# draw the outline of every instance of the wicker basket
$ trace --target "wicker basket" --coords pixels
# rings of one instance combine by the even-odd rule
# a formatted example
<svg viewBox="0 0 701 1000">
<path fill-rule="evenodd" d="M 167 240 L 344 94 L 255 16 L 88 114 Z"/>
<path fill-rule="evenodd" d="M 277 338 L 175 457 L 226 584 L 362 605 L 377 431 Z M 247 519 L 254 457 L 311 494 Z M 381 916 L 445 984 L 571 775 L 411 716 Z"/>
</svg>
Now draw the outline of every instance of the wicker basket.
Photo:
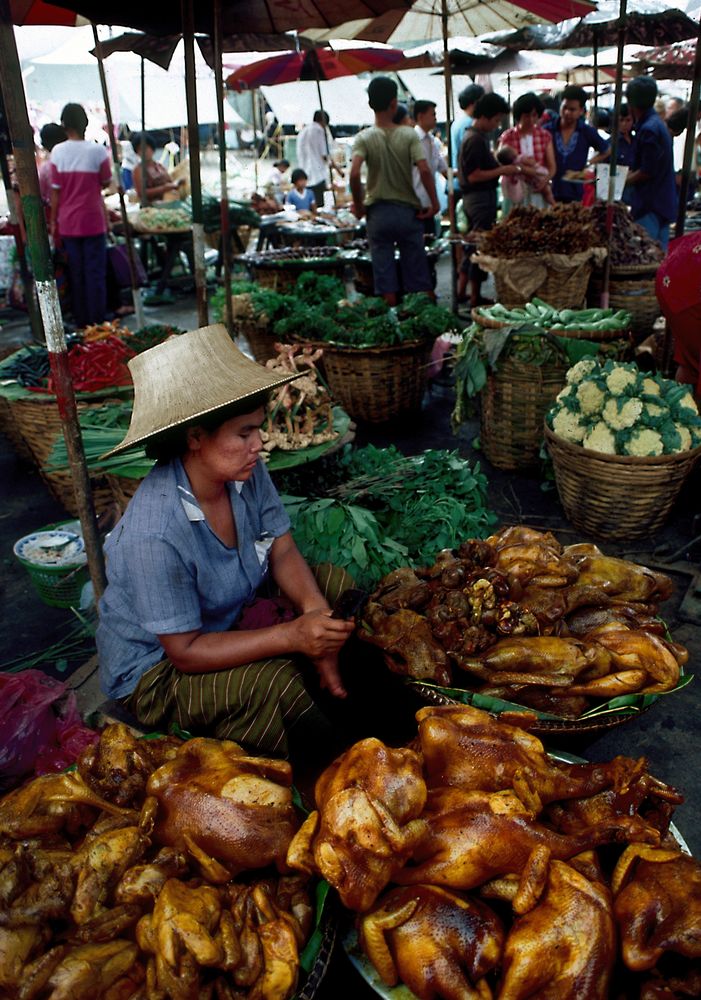
<svg viewBox="0 0 701 1000">
<path fill-rule="evenodd" d="M 636 341 L 640 341 L 651 334 L 656 320 L 661 314 L 655 290 L 655 278 L 658 264 L 611 267 L 609 279 L 609 307 L 616 309 L 625 309 L 631 313 L 632 319 L 631 328 Z M 593 273 L 588 290 L 588 300 L 594 308 L 600 303 L 603 284 L 603 271 L 598 269 Z"/>
<path fill-rule="evenodd" d="M 481 393 L 481 445 L 487 459 L 498 468 L 506 470 L 525 469 L 538 463 L 541 444 L 543 421 L 555 398 L 565 385 L 568 363 L 564 356 L 561 361 L 545 365 L 528 364 L 509 358 L 499 362 L 497 370 L 489 374 L 486 386 Z"/>
<path fill-rule="evenodd" d="M 559 309 L 567 308 L 574 309 L 584 307 L 591 270 L 591 265 L 571 271 L 570 275 L 561 271 L 549 271 L 543 283 L 534 291 L 527 295 L 515 296 L 510 286 L 506 283 L 503 275 L 497 272 L 494 276 L 497 300 L 507 308 L 524 305 L 535 296 L 545 301 L 554 308 Z"/>
<path fill-rule="evenodd" d="M 342 279 L 344 274 L 346 263 L 345 259 L 337 255 L 322 257 L 314 257 L 314 248 L 308 248 L 308 256 L 304 250 L 299 251 L 302 256 L 287 261 L 278 259 L 264 260 L 262 253 L 248 263 L 253 279 L 260 285 L 281 292 L 293 291 L 301 273 L 308 271 L 332 275 Z"/>
<path fill-rule="evenodd" d="M 349 348 L 324 344 L 324 364 L 325 376 L 332 396 L 354 420 L 381 423 L 408 411 L 419 409 L 426 389 L 430 359 L 433 343 L 429 340 L 409 343 L 391 347 Z"/>
<path fill-rule="evenodd" d="M 578 530 L 598 538 L 624 540 L 648 537 L 664 524 L 687 477 L 701 454 L 701 446 L 691 451 L 656 457 L 641 457 L 609 455 L 589 450 L 565 441 L 545 426 L 546 444 L 552 458 L 559 497 L 568 519 Z"/>
<path fill-rule="evenodd" d="M 250 346 L 255 360 L 262 365 L 268 360 L 275 357 L 277 353 L 273 345 L 280 340 L 267 326 L 261 326 L 254 320 L 246 320 L 240 319 L 233 322 L 237 334 L 244 336 Z"/>
<path fill-rule="evenodd" d="M 70 470 L 47 471 L 44 467 L 53 449 L 55 441 L 63 432 L 55 396 L 37 394 L 31 398 L 22 398 L 9 401 L 13 419 L 16 428 L 51 493 L 72 516 L 79 516 L 74 494 L 73 479 Z M 113 494 L 103 476 L 91 477 L 93 500 L 97 514 L 106 510 L 113 502 Z M 85 410 L 99 407 L 115 400 L 110 398 L 110 391 L 106 390 L 102 397 L 89 401 L 77 400 L 76 404 L 79 413 Z"/>
<path fill-rule="evenodd" d="M 552 329 L 545 331 L 555 336 L 572 339 L 583 339 L 597 343 L 601 343 L 623 338 L 628 336 L 630 330 L 624 329 L 606 331 L 583 328 L 579 330 L 558 330 Z M 484 315 L 477 309 L 472 309 L 471 314 L 472 318 L 477 324 L 489 329 L 500 329 L 517 324 L 493 319 Z M 527 324 L 528 320 L 524 318 L 523 322 Z"/>
<path fill-rule="evenodd" d="M 111 492 L 112 498 L 122 512 L 126 509 L 127 505 L 133 496 L 143 480 L 111 474 L 107 474 L 105 477 L 107 484 Z"/>
</svg>

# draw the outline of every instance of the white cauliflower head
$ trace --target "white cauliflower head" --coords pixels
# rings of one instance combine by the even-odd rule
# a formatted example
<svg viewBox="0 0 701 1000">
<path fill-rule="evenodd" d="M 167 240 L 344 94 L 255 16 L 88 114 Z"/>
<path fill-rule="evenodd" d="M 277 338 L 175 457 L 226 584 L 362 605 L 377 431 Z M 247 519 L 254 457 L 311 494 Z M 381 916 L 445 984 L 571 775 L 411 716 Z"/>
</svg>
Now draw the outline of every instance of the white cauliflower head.
<svg viewBox="0 0 701 1000">
<path fill-rule="evenodd" d="M 585 378 L 594 372 L 598 366 L 594 358 L 585 357 L 579 361 L 568 370 L 566 378 L 569 384 L 579 384 Z"/>
<path fill-rule="evenodd" d="M 556 401 L 561 403 L 566 400 L 576 396 L 576 386 L 572 384 L 568 384 L 560 391 L 556 397 Z"/>
<path fill-rule="evenodd" d="M 677 430 L 681 439 L 681 445 L 678 450 L 681 452 L 691 450 L 692 446 L 692 435 L 690 429 L 682 425 L 677 425 Z"/>
<path fill-rule="evenodd" d="M 691 389 L 689 389 L 677 400 L 676 407 L 676 413 L 678 419 L 698 417 L 699 413 L 698 408 Z"/>
<path fill-rule="evenodd" d="M 649 376 L 643 377 L 642 388 L 642 393 L 650 395 L 661 395 L 661 388 L 659 383 L 653 378 Z"/>
<path fill-rule="evenodd" d="M 658 426 L 670 417 L 669 409 L 662 401 L 658 402 L 653 402 L 645 401 L 643 408 L 644 421 L 654 427 Z"/>
<path fill-rule="evenodd" d="M 664 444 L 661 436 L 658 431 L 650 428 L 639 427 L 634 429 L 630 437 L 626 442 L 624 446 L 624 452 L 629 455 L 641 457 L 644 456 L 655 456 L 663 454 L 664 450 Z"/>
<path fill-rule="evenodd" d="M 580 407 L 581 413 L 585 416 L 592 416 L 600 414 L 602 412 L 605 400 L 605 393 L 595 381 L 584 381 L 579 384 L 576 392 Z"/>
<path fill-rule="evenodd" d="M 575 443 L 582 443 L 587 429 L 579 415 L 564 408 L 559 408 L 554 414 L 552 418 L 552 428 L 555 434 L 568 441 Z"/>
<path fill-rule="evenodd" d="M 613 432 L 603 420 L 597 423 L 587 431 L 582 442 L 584 448 L 608 454 L 617 454 L 615 437 Z"/>
<path fill-rule="evenodd" d="M 604 405 L 603 416 L 607 424 L 614 430 L 622 430 L 633 426 L 640 417 L 643 410 L 643 402 L 638 398 L 632 398 L 610 397 Z"/>
<path fill-rule="evenodd" d="M 622 365 L 615 365 L 606 377 L 606 385 L 609 392 L 615 396 L 619 396 L 628 391 L 632 391 L 637 386 L 638 378 L 638 373 L 631 369 Z"/>
</svg>

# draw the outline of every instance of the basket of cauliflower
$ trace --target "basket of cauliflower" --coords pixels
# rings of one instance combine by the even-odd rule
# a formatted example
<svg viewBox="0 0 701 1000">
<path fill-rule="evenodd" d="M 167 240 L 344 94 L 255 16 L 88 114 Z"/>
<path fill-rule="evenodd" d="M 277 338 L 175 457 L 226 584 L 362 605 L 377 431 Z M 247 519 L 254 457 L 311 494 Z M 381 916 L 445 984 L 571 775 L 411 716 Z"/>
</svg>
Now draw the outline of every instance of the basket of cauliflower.
<svg viewBox="0 0 701 1000">
<path fill-rule="evenodd" d="M 600 538 L 638 538 L 656 530 L 664 523 L 686 479 L 701 454 L 701 417 L 689 386 L 640 371 L 635 365 L 608 361 L 602 364 L 586 357 L 568 370 L 567 383 L 545 418 L 545 435 L 548 450 L 552 458 L 559 497 L 569 519 L 576 528 Z"/>
</svg>

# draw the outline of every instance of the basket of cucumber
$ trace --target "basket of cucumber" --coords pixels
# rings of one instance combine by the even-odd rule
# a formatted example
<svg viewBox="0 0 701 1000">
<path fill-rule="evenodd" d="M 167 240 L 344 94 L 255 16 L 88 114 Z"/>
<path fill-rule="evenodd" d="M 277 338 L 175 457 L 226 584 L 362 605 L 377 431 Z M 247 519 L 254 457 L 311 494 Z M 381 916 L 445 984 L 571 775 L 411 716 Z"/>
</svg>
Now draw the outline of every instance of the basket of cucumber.
<svg viewBox="0 0 701 1000">
<path fill-rule="evenodd" d="M 549 331 L 561 337 L 601 342 L 615 340 L 626 336 L 631 328 L 631 313 L 624 309 L 559 309 L 539 298 L 534 298 L 523 306 L 508 308 L 500 303 L 487 307 L 478 307 L 472 311 L 473 320 L 481 325 L 490 328 L 526 325 Z"/>
</svg>

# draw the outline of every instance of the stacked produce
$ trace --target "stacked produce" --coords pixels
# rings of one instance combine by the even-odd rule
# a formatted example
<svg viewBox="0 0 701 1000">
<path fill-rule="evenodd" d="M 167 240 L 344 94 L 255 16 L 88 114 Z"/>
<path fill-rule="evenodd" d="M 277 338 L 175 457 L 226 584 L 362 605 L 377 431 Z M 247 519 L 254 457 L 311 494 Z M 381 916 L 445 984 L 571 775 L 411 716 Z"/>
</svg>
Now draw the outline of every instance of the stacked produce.
<svg viewBox="0 0 701 1000">
<path fill-rule="evenodd" d="M 579 544 L 563 547 L 552 535 L 523 527 L 508 527 L 482 541 L 471 540 L 439 554 L 434 564 L 422 569 L 401 568 L 383 579 L 364 609 L 359 636 L 382 650 L 390 670 L 449 689 L 452 696 L 468 702 L 477 694 L 486 708 L 523 705 L 547 716 L 574 720 L 626 705 L 641 707 L 639 697 L 672 690 L 678 685 L 687 651 L 667 639 L 665 624 L 657 617 L 658 605 L 672 593 L 670 578 L 628 561 L 606 556 L 595 545 Z M 621 702 L 621 696 L 636 696 Z"/>
<path fill-rule="evenodd" d="M 648 773 L 645 759 L 618 758 L 599 764 L 568 764 L 548 756 L 540 740 L 471 706 L 427 707 L 417 713 L 418 735 L 409 748 L 391 748 L 371 737 L 353 745 L 319 777 L 315 789 L 316 807 L 292 840 L 286 860 L 295 869 L 327 878 L 356 919 L 357 936 L 346 940 L 352 958 L 367 967 L 365 955 L 387 988 L 403 982 L 420 1000 L 497 997 L 502 1000 L 537 997 L 599 999 L 697 996 L 701 969 L 701 944 L 698 933 L 701 868 L 669 833 L 670 817 L 684 796 Z"/>
<path fill-rule="evenodd" d="M 136 740 L 124 724 L 106 727 L 97 745 L 80 755 L 77 773 L 43 776 L 0 799 L 0 990 L 8 1000 L 75 998 L 121 1000 L 139 997 L 286 1000 L 296 991 L 302 950 L 310 932 L 314 914 L 306 877 L 290 875 L 284 858 L 300 821 L 292 801 L 290 765 L 283 761 L 249 757 L 235 742 L 199 739 L 184 742 L 171 737 Z"/>
<path fill-rule="evenodd" d="M 573 254 L 584 251 L 601 243 L 589 209 L 577 204 L 559 204 L 548 210 L 541 210 L 528 206 L 515 206 L 504 220 L 495 225 L 479 239 L 480 253 L 503 258 L 514 258 L 532 254 Z"/>
<path fill-rule="evenodd" d="M 329 247 L 320 246 L 316 247 L 283 247 L 262 251 L 254 251 L 238 256 L 237 260 L 244 264 L 249 264 L 257 267 L 266 266 L 264 267 L 287 266 L 292 261 L 309 261 L 337 257 L 339 252 L 337 247 Z"/>
<path fill-rule="evenodd" d="M 169 324 L 153 323 L 144 326 L 132 332 L 122 330 L 120 335 L 127 345 L 136 355 L 164 341 L 170 337 L 184 333 L 184 329 Z"/>
<path fill-rule="evenodd" d="M 507 308 L 499 303 L 489 306 L 478 307 L 473 314 L 476 321 L 503 325 L 524 325 L 550 330 L 566 337 L 569 333 L 577 332 L 594 334 L 601 333 L 623 336 L 630 329 L 631 315 L 627 310 L 601 309 L 557 309 L 538 298 L 534 298 L 523 307 Z"/>
<path fill-rule="evenodd" d="M 68 365 L 75 391 L 90 393 L 107 388 L 131 385 L 131 377 L 126 363 L 135 353 L 114 330 L 119 329 L 120 334 L 129 334 L 122 328 L 116 328 L 110 324 L 108 328 L 88 328 L 93 332 L 87 337 L 75 336 L 67 354 Z M 48 350 L 39 344 L 21 350 L 2 366 L 2 380 L 12 380 L 20 387 L 36 392 L 53 393 L 55 389 L 50 368 Z"/>
<path fill-rule="evenodd" d="M 559 437 L 590 450 L 611 454 L 638 456 L 655 456 L 688 451 L 701 445 L 701 418 L 690 387 L 662 377 L 641 372 L 634 364 L 620 364 L 609 361 L 601 364 L 590 358 L 585 358 L 570 369 L 567 375 L 567 383 L 546 418 L 548 425 Z"/>
<path fill-rule="evenodd" d="M 192 225 L 192 216 L 191 211 L 184 207 L 163 207 L 151 206 L 140 209 L 133 221 L 134 228 L 140 232 L 179 231 L 189 231 Z"/>
<path fill-rule="evenodd" d="M 664 257 L 664 252 L 658 242 L 651 237 L 643 227 L 634 222 L 628 208 L 621 204 L 614 204 L 612 233 L 609 251 L 612 266 L 652 265 L 658 264 Z M 602 203 L 597 203 L 590 209 L 595 229 L 598 235 L 598 241 L 603 245 L 607 244 L 606 220 L 607 206 Z"/>
<path fill-rule="evenodd" d="M 455 452 L 431 450 L 407 458 L 394 447 L 380 448 L 369 446 L 355 449 L 348 446 L 339 454 L 316 463 L 313 478 L 296 471 L 274 475 L 291 519 L 294 539 L 310 565 L 329 561 L 348 570 L 359 585 L 373 588 L 384 575 L 401 566 L 417 565 L 468 535 L 485 535 L 496 520 L 487 507 L 487 482 L 477 463 L 472 465 Z"/>
<path fill-rule="evenodd" d="M 320 380 L 316 365 L 324 351 L 301 345 L 277 345 L 278 355 L 266 363 L 266 367 L 284 373 L 299 372 L 303 373 L 299 378 L 278 388 L 272 394 L 267 406 L 266 418 L 261 429 L 265 453 L 277 448 L 288 451 L 311 447 L 337 439 L 339 435 L 334 426 L 331 398 L 327 388 Z"/>
</svg>

